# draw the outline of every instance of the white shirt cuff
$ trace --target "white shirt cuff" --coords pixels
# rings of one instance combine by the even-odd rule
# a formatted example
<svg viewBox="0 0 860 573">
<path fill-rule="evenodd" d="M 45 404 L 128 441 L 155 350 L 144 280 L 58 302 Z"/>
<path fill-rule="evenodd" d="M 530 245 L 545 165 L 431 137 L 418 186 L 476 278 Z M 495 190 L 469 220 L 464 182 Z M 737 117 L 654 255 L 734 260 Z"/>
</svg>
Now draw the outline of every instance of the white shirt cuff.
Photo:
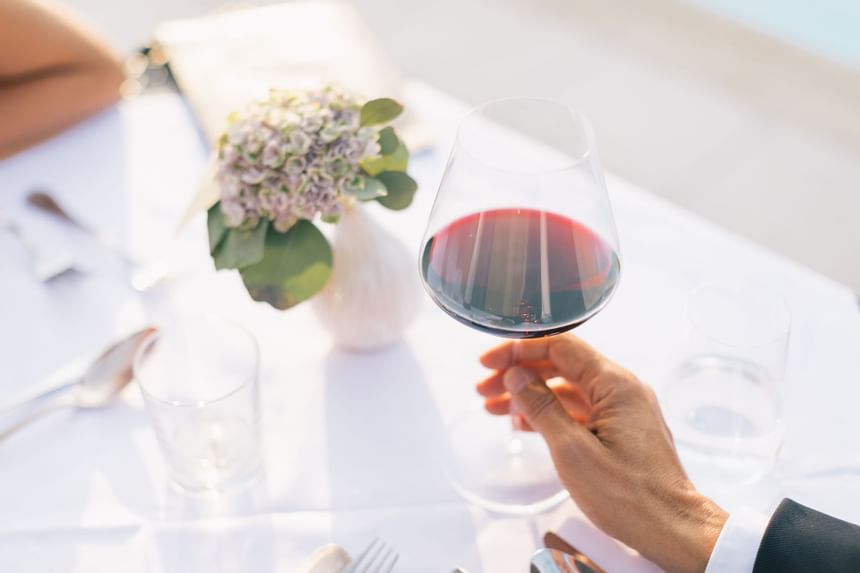
<svg viewBox="0 0 860 573">
<path fill-rule="evenodd" d="M 705 573 L 752 573 L 758 550 L 769 521 L 768 517 L 750 510 L 743 509 L 730 515 L 720 534 L 710 557 Z"/>
</svg>

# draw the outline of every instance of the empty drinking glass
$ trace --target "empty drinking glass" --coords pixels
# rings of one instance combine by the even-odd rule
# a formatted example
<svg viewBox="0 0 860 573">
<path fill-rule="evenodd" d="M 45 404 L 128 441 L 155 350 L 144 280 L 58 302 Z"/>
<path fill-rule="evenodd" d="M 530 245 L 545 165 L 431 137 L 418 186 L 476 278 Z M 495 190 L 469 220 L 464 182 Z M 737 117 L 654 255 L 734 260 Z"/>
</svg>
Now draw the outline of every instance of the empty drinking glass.
<svg viewBox="0 0 860 573">
<path fill-rule="evenodd" d="M 663 396 L 664 408 L 684 465 L 694 482 L 730 485 L 754 481 L 771 470 L 783 438 L 782 418 L 783 380 L 790 330 L 790 317 L 784 301 L 774 293 L 749 284 L 714 284 L 703 285 L 691 295 L 688 306 L 690 334 L 684 356 Z"/>
<path fill-rule="evenodd" d="M 206 317 L 194 319 L 184 319 L 160 329 L 146 340 L 138 352 L 134 362 L 134 376 L 141 390 L 169 468 L 171 480 L 188 490 L 224 489 L 249 480 L 261 467 L 258 424 L 259 412 L 258 385 L 259 349 L 254 337 L 241 326 L 220 318 Z"/>
</svg>

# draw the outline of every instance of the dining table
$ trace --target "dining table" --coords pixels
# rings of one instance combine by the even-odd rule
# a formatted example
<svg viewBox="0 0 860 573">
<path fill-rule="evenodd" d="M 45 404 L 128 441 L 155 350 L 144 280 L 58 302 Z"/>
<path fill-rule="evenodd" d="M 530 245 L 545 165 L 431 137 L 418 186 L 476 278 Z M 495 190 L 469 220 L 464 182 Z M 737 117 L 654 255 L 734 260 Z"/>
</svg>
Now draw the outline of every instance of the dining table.
<svg viewBox="0 0 860 573">
<path fill-rule="evenodd" d="M 423 295 L 419 313 L 399 342 L 380 350 L 361 352 L 339 349 L 306 302 L 284 312 L 250 299 L 236 271 L 216 271 L 209 255 L 204 213 L 183 222 L 190 202 L 210 171 L 211 148 L 181 94 L 164 92 L 134 96 L 38 145 L 0 162 L 0 210 L 15 222 L 31 247 L 73 260 L 75 271 L 44 283 L 33 277 L 31 256 L 18 238 L 0 228 L 0 409 L 79 374 L 88 361 L 115 339 L 143 326 L 207 314 L 229 318 L 250 330 L 260 345 L 261 439 L 265 471 L 251 485 L 234 491 L 188 494 L 173 487 L 137 385 L 128 385 L 114 404 L 102 409 L 57 411 L 0 441 L 0 571 L 11 573 L 300 572 L 309 555 L 320 546 L 335 542 L 354 554 L 378 537 L 400 554 L 396 572 L 449 572 L 460 566 L 471 573 L 523 573 L 547 530 L 557 532 L 610 573 L 660 572 L 660 568 L 597 529 L 570 499 L 538 515 L 502 515 L 469 504 L 450 485 L 441 462 L 448 424 L 462 413 L 483 406 L 473 384 L 487 374 L 477 357 L 499 340 L 457 324 Z M 610 305 L 575 333 L 660 392 L 676 367 L 688 328 L 685 302 L 691 290 L 708 281 L 748 277 L 785 299 L 791 315 L 791 333 L 784 385 L 784 442 L 772 472 L 755 483 L 705 489 L 730 512 L 744 507 L 767 514 L 786 496 L 843 519 L 860 523 L 860 307 L 851 289 L 671 203 L 610 172 L 605 176 L 623 252 L 622 279 Z M 420 185 L 412 206 L 396 213 L 371 204 L 366 208 L 375 221 L 403 242 L 416 259 L 414 289 L 420 289 L 417 260 L 422 235 L 465 103 L 419 80 L 403 86 L 402 102 L 427 130 L 432 144 L 414 153 L 408 169 Z M 49 193 L 89 226 L 140 260 L 163 261 L 169 270 L 167 280 L 141 293 L 130 286 L 122 262 L 86 233 L 33 208 L 25 199 L 33 190 Z M 780 217 L 778 204 L 759 217 Z"/>
</svg>

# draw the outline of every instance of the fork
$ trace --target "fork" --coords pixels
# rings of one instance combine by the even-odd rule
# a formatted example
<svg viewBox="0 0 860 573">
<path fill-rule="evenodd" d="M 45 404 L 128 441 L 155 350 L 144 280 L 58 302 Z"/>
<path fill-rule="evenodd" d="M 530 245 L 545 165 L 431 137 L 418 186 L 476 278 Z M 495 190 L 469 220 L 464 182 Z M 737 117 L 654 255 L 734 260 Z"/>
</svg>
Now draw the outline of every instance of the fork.
<svg viewBox="0 0 860 573">
<path fill-rule="evenodd" d="M 80 272 L 75 266 L 74 262 L 70 257 L 56 253 L 52 254 L 47 253 L 33 244 L 14 220 L 0 210 L 0 230 L 4 230 L 14 237 L 27 253 L 33 274 L 40 282 L 47 283 L 71 273 Z"/>
<path fill-rule="evenodd" d="M 399 558 L 399 556 L 396 551 L 378 538 L 376 538 L 365 548 L 343 573 L 390 573 L 393 569 Z"/>
<path fill-rule="evenodd" d="M 166 277 L 168 269 L 166 263 L 161 260 L 153 261 L 149 263 L 142 263 L 133 257 L 119 244 L 93 227 L 84 223 L 70 214 L 54 197 L 47 192 L 36 190 L 29 193 L 26 198 L 28 204 L 59 219 L 85 233 L 97 242 L 100 246 L 119 258 L 125 267 L 128 281 L 136 291 L 145 292 L 160 282 Z"/>
</svg>

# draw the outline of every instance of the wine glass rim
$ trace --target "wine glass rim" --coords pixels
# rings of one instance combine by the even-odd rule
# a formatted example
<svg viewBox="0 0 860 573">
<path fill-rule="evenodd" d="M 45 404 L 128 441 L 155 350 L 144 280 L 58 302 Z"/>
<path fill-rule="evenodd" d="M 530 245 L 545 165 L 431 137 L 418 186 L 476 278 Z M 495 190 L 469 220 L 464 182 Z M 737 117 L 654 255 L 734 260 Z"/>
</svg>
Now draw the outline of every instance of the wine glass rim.
<svg viewBox="0 0 860 573">
<path fill-rule="evenodd" d="M 483 110 L 492 106 L 508 102 L 521 101 L 543 102 L 565 110 L 572 117 L 577 118 L 581 121 L 587 140 L 589 144 L 583 153 L 556 167 L 530 170 L 526 169 L 515 169 L 496 165 L 492 165 L 493 170 L 518 175 L 532 175 L 557 173 L 569 170 L 574 168 L 590 159 L 594 146 L 594 133 L 593 126 L 589 118 L 583 113 L 555 99 L 539 96 L 508 96 L 490 99 L 472 107 L 462 117 L 458 123 L 455 139 L 455 145 L 461 148 L 464 152 L 475 160 L 483 164 L 489 163 L 472 151 L 463 141 L 462 132 L 464 124 Z"/>
<path fill-rule="evenodd" d="M 195 320 L 206 320 L 227 325 L 242 333 L 252 345 L 254 365 L 253 372 L 249 378 L 243 378 L 234 388 L 214 397 L 202 400 L 169 400 L 156 395 L 147 389 L 140 372 L 145 355 L 163 335 L 162 329 L 158 329 L 145 338 L 135 353 L 132 365 L 133 378 L 137 381 L 137 385 L 144 397 L 154 402 L 172 407 L 185 408 L 198 408 L 208 406 L 225 400 L 239 392 L 255 379 L 259 373 L 260 352 L 259 343 L 249 329 L 236 321 L 216 314 L 208 313 L 194 317 Z"/>
</svg>

